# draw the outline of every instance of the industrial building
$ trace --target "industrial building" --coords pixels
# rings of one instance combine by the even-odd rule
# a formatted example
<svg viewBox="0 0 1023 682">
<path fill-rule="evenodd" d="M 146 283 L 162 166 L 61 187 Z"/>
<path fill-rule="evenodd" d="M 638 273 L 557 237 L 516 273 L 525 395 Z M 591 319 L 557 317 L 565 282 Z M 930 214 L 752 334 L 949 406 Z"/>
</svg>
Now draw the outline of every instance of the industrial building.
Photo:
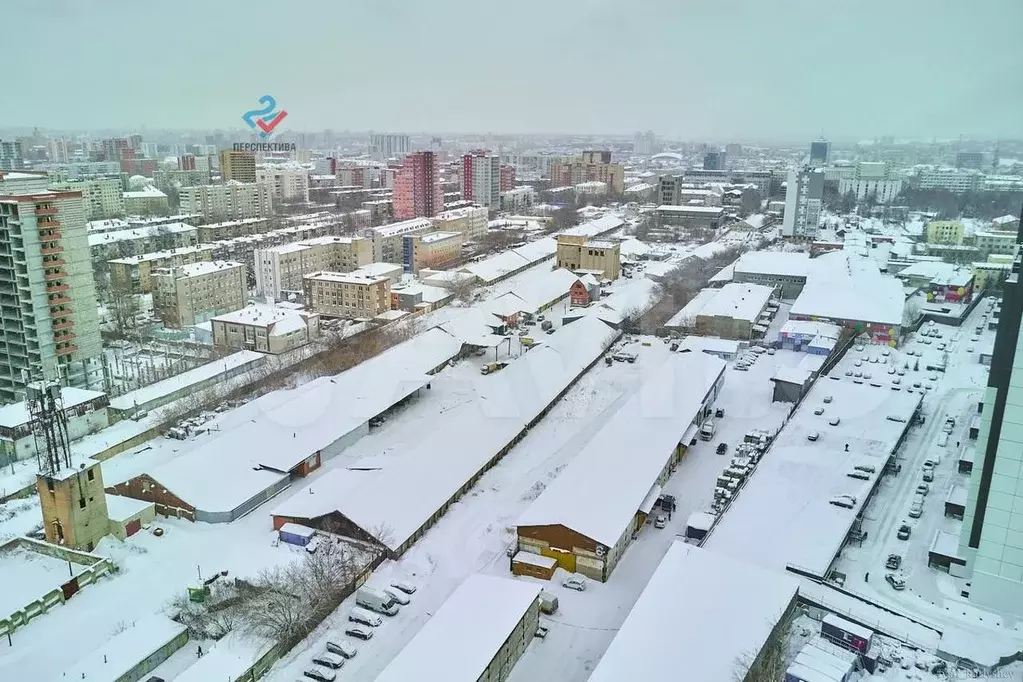
<svg viewBox="0 0 1023 682">
<path fill-rule="evenodd" d="M 617 280 L 621 273 L 621 261 L 620 244 L 616 242 L 589 239 L 583 236 L 559 235 L 557 239 L 557 267 L 566 269 L 578 274 L 591 274 L 602 280 Z"/>
<path fill-rule="evenodd" d="M 500 682 L 509 676 L 516 662 L 533 640 L 539 624 L 539 585 L 502 577 L 474 574 L 460 584 L 423 627 L 376 678 L 376 682 L 407 682 L 411 680 L 442 680 L 446 682 Z"/>
<path fill-rule="evenodd" d="M 753 284 L 730 283 L 719 289 L 704 289 L 669 321 L 669 325 L 683 329 L 690 329 L 703 336 L 715 336 L 725 339 L 748 340 L 769 320 L 768 305 L 771 301 L 775 291 L 772 287 Z"/>
<path fill-rule="evenodd" d="M 734 265 L 732 277 L 734 282 L 756 284 L 777 288 L 781 297 L 788 300 L 798 296 L 806 282 L 810 261 L 808 254 L 799 252 L 755 251 L 743 254 Z"/>
<path fill-rule="evenodd" d="M 673 354 L 663 365 L 651 369 L 635 394 L 596 431 L 580 453 L 560 473 L 517 521 L 517 538 L 519 549 L 554 558 L 567 571 L 580 573 L 598 581 L 606 581 L 636 534 L 641 530 L 667 479 L 678 465 L 699 425 L 708 415 L 724 381 L 725 361 L 702 353 Z"/>
<path fill-rule="evenodd" d="M 107 395 L 103 392 L 69 387 L 61 387 L 61 402 L 66 419 L 68 440 L 74 441 L 108 426 L 109 422 L 108 410 L 109 402 Z M 28 402 L 22 401 L 0 407 L 0 467 L 15 461 L 29 459 L 37 455 L 37 437 L 32 427 L 33 418 Z"/>
</svg>

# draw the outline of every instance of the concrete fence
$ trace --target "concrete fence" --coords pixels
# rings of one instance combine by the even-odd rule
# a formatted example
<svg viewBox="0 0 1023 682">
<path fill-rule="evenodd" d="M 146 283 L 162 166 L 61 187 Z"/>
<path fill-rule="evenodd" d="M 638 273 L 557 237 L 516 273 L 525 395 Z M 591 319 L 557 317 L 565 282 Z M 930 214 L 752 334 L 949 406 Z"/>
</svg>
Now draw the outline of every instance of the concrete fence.
<svg viewBox="0 0 1023 682">
<path fill-rule="evenodd" d="M 47 543 L 24 537 L 15 538 L 0 546 L 0 559 L 5 552 L 20 548 L 81 566 L 87 566 L 80 573 L 58 587 L 28 602 L 20 609 L 0 619 L 0 636 L 12 634 L 16 629 L 28 624 L 33 619 L 46 613 L 53 607 L 64 603 L 84 587 L 95 582 L 101 577 L 117 570 L 116 565 L 108 558 Z"/>
</svg>

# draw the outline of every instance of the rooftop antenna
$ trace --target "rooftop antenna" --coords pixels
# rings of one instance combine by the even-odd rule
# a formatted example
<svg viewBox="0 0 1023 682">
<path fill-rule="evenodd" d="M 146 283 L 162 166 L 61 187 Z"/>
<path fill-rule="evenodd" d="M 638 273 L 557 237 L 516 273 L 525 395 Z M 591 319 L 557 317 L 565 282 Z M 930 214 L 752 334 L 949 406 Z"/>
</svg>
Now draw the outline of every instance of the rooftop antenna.
<svg viewBox="0 0 1023 682">
<path fill-rule="evenodd" d="M 28 382 L 29 375 L 26 369 L 22 374 L 26 382 L 26 399 L 31 417 L 31 427 L 35 441 L 37 465 L 40 473 L 45 476 L 54 476 L 62 469 L 71 467 L 71 461 L 67 421 L 63 403 L 61 387 L 58 382 L 44 379 L 36 382 Z"/>
</svg>

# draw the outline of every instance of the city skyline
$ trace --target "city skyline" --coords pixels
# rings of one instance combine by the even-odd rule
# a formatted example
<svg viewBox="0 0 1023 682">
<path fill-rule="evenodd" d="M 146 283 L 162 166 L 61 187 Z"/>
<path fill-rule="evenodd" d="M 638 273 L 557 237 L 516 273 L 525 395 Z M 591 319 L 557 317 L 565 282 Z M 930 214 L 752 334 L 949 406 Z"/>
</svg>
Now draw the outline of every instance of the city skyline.
<svg viewBox="0 0 1023 682">
<path fill-rule="evenodd" d="M 1023 16 L 1023 5 L 987 0 L 967 6 L 944 2 L 941 11 L 920 0 L 884 4 L 874 1 L 824 11 L 804 0 L 686 8 L 662 0 L 649 0 L 625 13 L 609 2 L 553 6 L 528 0 L 488 25 L 487 40 L 476 46 L 478 6 L 459 0 L 396 9 L 391 3 L 307 4 L 302 16 L 268 21 L 268 14 L 235 0 L 209 5 L 186 0 L 176 6 L 173 21 L 162 21 L 156 11 L 118 0 L 87 8 L 61 2 L 62 22 L 52 22 L 52 11 L 23 1 L 5 8 L 5 17 L 26 30 L 11 32 L 10 52 L 33 55 L 27 66 L 7 76 L 15 91 L 31 92 L 41 74 L 66 67 L 68 53 L 91 74 L 109 74 L 126 87 L 98 88 L 90 78 L 63 79 L 60 100 L 77 106 L 55 106 L 50 98 L 14 98 L 5 109 L 4 125 L 56 129 L 218 129 L 245 134 L 241 113 L 256 107 L 259 96 L 270 93 L 289 114 L 281 131 L 338 130 L 457 130 L 514 134 L 573 131 L 580 135 L 623 134 L 650 129 L 670 138 L 799 139 L 868 139 L 881 136 L 932 138 L 1023 136 L 1023 124 L 1014 113 L 1023 102 L 1013 28 Z M 222 41 L 236 40 L 239 49 L 197 49 L 205 29 Z M 135 32 L 157 49 L 136 50 L 122 38 Z M 931 37 L 955 33 L 956 49 L 937 49 Z M 59 51 L 39 51 L 40 31 Z"/>
</svg>

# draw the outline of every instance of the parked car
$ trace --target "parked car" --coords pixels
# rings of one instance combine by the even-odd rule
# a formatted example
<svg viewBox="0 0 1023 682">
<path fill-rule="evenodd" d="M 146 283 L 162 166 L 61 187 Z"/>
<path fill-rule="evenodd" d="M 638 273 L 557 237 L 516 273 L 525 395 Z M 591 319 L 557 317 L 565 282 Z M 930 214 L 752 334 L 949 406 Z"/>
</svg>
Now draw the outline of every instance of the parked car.
<svg viewBox="0 0 1023 682">
<path fill-rule="evenodd" d="M 899 569 L 901 565 L 902 559 L 901 555 L 895 554 L 894 553 L 888 555 L 885 566 L 889 569 L 895 570 Z"/>
<path fill-rule="evenodd" d="M 815 408 L 813 413 L 818 416 L 823 415 L 824 411 L 825 411 L 824 407 L 819 407 Z"/>
<path fill-rule="evenodd" d="M 655 528 L 661 529 L 665 528 L 667 520 L 664 515 L 658 515 L 655 520 L 654 523 Z"/>
<path fill-rule="evenodd" d="M 339 669 L 343 666 L 345 661 L 342 657 L 329 653 L 322 653 L 315 656 L 312 660 L 313 663 L 320 666 L 332 669 Z"/>
<path fill-rule="evenodd" d="M 923 471 L 923 482 L 928 483 L 933 482 L 934 478 L 933 469 Z"/>
<path fill-rule="evenodd" d="M 364 608 L 358 606 L 353 608 L 348 618 L 349 621 L 372 627 L 379 627 L 382 623 L 382 618 L 377 614 Z"/>
<path fill-rule="evenodd" d="M 319 668 L 310 668 L 303 671 L 304 676 L 320 682 L 333 682 L 336 678 L 336 674 L 331 670 Z"/>
<path fill-rule="evenodd" d="M 564 587 L 578 591 L 585 591 L 586 587 L 585 577 L 573 575 L 566 578 L 562 583 Z"/>
<path fill-rule="evenodd" d="M 836 416 L 831 418 L 828 423 L 832 426 L 838 426 L 840 422 L 840 418 Z"/>
<path fill-rule="evenodd" d="M 913 501 L 907 515 L 911 518 L 920 518 L 922 514 L 923 506 L 921 499 L 917 499 Z"/>
<path fill-rule="evenodd" d="M 926 483 L 920 483 L 916 489 L 916 493 L 921 495 L 926 496 L 929 491 L 929 485 Z"/>
<path fill-rule="evenodd" d="M 373 635 L 373 631 L 364 627 L 357 626 L 353 626 L 345 629 L 345 634 L 365 641 L 371 639 Z"/>
<path fill-rule="evenodd" d="M 715 418 L 718 419 L 722 418 L 725 416 L 725 412 L 723 408 L 719 407 L 715 409 Z"/>
<path fill-rule="evenodd" d="M 775 355 L 776 351 L 774 348 L 768 348 L 767 350 L 767 354 L 770 355 Z"/>
<path fill-rule="evenodd" d="M 846 494 L 842 494 L 831 498 L 829 501 L 830 504 L 841 507 L 850 509 L 855 507 L 857 501 L 856 497 Z"/>
<path fill-rule="evenodd" d="M 405 606 L 410 604 L 410 599 L 405 593 L 399 590 L 391 588 L 384 588 L 384 592 L 390 596 L 400 605 Z"/>
<path fill-rule="evenodd" d="M 357 652 L 357 648 L 353 645 L 343 641 L 339 642 L 330 641 L 328 640 L 325 645 L 328 652 L 350 659 L 356 656 Z"/>
<path fill-rule="evenodd" d="M 891 585 L 894 590 L 900 591 L 905 588 L 905 581 L 900 577 L 895 576 L 894 574 L 888 573 L 885 577 L 886 582 Z"/>
<path fill-rule="evenodd" d="M 908 524 L 903 523 L 899 527 L 897 531 L 897 538 L 900 540 L 908 540 L 911 534 L 911 528 Z"/>
<path fill-rule="evenodd" d="M 728 447 L 727 443 L 722 442 L 716 447 L 716 453 L 719 455 L 723 455 L 727 453 Z"/>
<path fill-rule="evenodd" d="M 812 441 L 816 441 L 818 440 L 820 436 L 819 432 L 815 431 L 812 431 L 807 434 L 807 440 Z"/>
<path fill-rule="evenodd" d="M 823 397 L 822 402 L 826 404 L 830 404 L 833 400 L 833 396 L 827 395 Z"/>
</svg>

